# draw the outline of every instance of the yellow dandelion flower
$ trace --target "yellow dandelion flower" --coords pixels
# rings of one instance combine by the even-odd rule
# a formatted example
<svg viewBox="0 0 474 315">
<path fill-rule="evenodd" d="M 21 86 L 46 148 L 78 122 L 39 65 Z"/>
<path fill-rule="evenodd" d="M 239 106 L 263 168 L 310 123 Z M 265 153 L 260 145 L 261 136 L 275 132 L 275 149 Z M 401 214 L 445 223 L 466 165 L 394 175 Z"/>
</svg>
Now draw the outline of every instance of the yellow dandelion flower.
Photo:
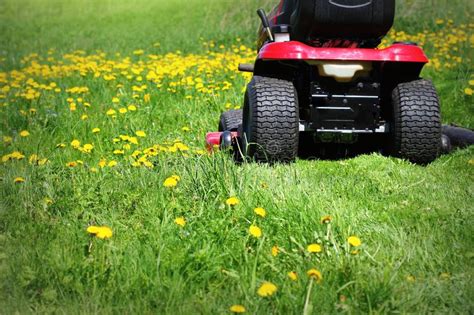
<svg viewBox="0 0 474 315">
<path fill-rule="evenodd" d="M 323 280 L 322 275 L 320 271 L 316 269 L 311 269 L 307 271 L 307 275 L 311 278 L 315 279 L 317 283 L 319 283 Z"/>
<path fill-rule="evenodd" d="M 136 136 L 141 137 L 146 137 L 146 133 L 142 130 L 139 130 L 135 132 Z"/>
<path fill-rule="evenodd" d="M 41 166 L 41 165 L 45 165 L 48 161 L 48 159 L 46 158 L 41 159 L 37 156 L 34 153 L 29 159 L 30 164 Z"/>
<path fill-rule="evenodd" d="M 144 50 L 140 49 L 138 50 L 134 50 L 133 53 L 135 55 L 143 55 L 144 54 Z"/>
<path fill-rule="evenodd" d="M 81 116 L 81 120 L 87 120 L 88 119 L 88 115 L 84 114 Z"/>
<path fill-rule="evenodd" d="M 271 250 L 271 253 L 273 257 L 276 257 L 278 255 L 279 251 L 280 251 L 278 246 L 276 245 L 274 245 Z"/>
<path fill-rule="evenodd" d="M 186 225 L 186 221 L 184 217 L 182 216 L 175 218 L 174 223 L 182 227 L 184 227 Z"/>
<path fill-rule="evenodd" d="M 289 271 L 291 272 L 287 272 L 289 273 L 287 274 L 289 278 L 293 281 L 296 281 L 298 278 L 297 273 L 294 271 Z"/>
<path fill-rule="evenodd" d="M 144 165 L 147 167 L 152 168 L 154 166 L 153 163 L 152 163 L 149 161 L 144 161 L 143 164 Z"/>
<path fill-rule="evenodd" d="M 13 179 L 14 183 L 21 183 L 25 182 L 25 179 L 22 177 L 17 177 Z"/>
<path fill-rule="evenodd" d="M 123 114 L 127 113 L 128 110 L 125 108 L 120 108 L 119 111 L 120 114 Z"/>
<path fill-rule="evenodd" d="M 130 105 L 127 107 L 129 111 L 136 111 L 137 109 L 138 108 L 134 105 Z"/>
<path fill-rule="evenodd" d="M 81 144 L 79 140 L 75 139 L 72 141 L 71 141 L 70 145 L 74 148 L 76 149 L 80 147 L 80 143 Z"/>
<path fill-rule="evenodd" d="M 118 155 L 123 155 L 124 154 L 124 150 L 121 150 L 117 149 L 113 151 L 113 154 Z"/>
<path fill-rule="evenodd" d="M 112 98 L 112 103 L 119 103 L 120 102 L 119 98 L 115 97 Z"/>
<path fill-rule="evenodd" d="M 86 230 L 87 232 L 91 234 L 94 234 L 99 233 L 97 232 L 101 229 L 97 226 L 89 226 Z"/>
<path fill-rule="evenodd" d="M 324 215 L 326 216 L 322 216 L 320 220 L 321 224 L 326 224 L 331 222 L 332 221 L 332 217 L 329 215 Z"/>
<path fill-rule="evenodd" d="M 3 142 L 6 143 L 11 143 L 13 140 L 14 139 L 10 136 L 3 136 Z"/>
<path fill-rule="evenodd" d="M 196 153 L 194 154 L 200 155 L 204 155 L 208 152 L 205 150 L 198 149 L 194 151 Z"/>
<path fill-rule="evenodd" d="M 469 82 L 469 85 L 474 86 L 474 80 L 469 80 L 468 84 Z"/>
<path fill-rule="evenodd" d="M 246 312 L 246 310 L 244 306 L 242 305 L 232 305 L 229 309 L 231 312 L 236 313 L 242 313 Z"/>
<path fill-rule="evenodd" d="M 163 186 L 169 188 L 173 188 L 177 186 L 178 182 L 178 180 L 172 176 L 167 178 L 166 178 L 164 182 L 163 181 Z"/>
<path fill-rule="evenodd" d="M 66 146 L 66 144 L 62 143 L 60 143 L 56 145 L 56 148 L 65 148 Z"/>
<path fill-rule="evenodd" d="M 260 228 L 259 227 L 255 225 L 251 225 L 249 228 L 249 233 L 256 238 L 260 238 L 262 236 L 262 232 Z"/>
<path fill-rule="evenodd" d="M 12 158 L 11 154 L 7 154 L 3 156 L 2 157 L 1 161 L 3 162 L 7 162 L 11 160 Z"/>
<path fill-rule="evenodd" d="M 24 130 L 20 132 L 20 136 L 23 137 L 27 137 L 31 134 L 26 130 Z"/>
<path fill-rule="evenodd" d="M 190 148 L 186 145 L 180 142 L 178 142 L 174 144 L 173 147 L 178 150 L 183 151 L 188 151 L 189 149 Z"/>
<path fill-rule="evenodd" d="M 107 165 L 109 167 L 115 167 L 118 163 L 115 161 L 114 160 L 110 161 Z"/>
<path fill-rule="evenodd" d="M 356 247 L 360 246 L 362 244 L 360 238 L 359 238 L 356 236 L 350 236 L 347 240 L 350 245 Z"/>
<path fill-rule="evenodd" d="M 416 278 L 412 275 L 408 275 L 407 277 L 406 275 L 406 280 L 409 282 L 416 282 Z"/>
<path fill-rule="evenodd" d="M 143 100 L 144 98 L 144 102 L 147 103 L 149 102 L 151 98 L 150 94 L 145 94 Z"/>
<path fill-rule="evenodd" d="M 30 156 L 28 160 L 30 164 L 36 164 L 39 159 L 38 155 L 34 154 L 30 155 Z"/>
<path fill-rule="evenodd" d="M 474 93 L 473 89 L 469 88 L 465 88 L 464 91 L 465 94 L 469 96 L 472 96 Z"/>
<path fill-rule="evenodd" d="M 98 238 L 102 239 L 106 239 L 112 237 L 113 234 L 112 229 L 106 226 L 90 226 L 87 228 L 87 232 L 94 235 Z"/>
<path fill-rule="evenodd" d="M 21 152 L 17 151 L 14 151 L 10 156 L 15 159 L 20 160 L 24 158 L 25 158 L 25 154 L 24 156 Z"/>
<path fill-rule="evenodd" d="M 307 248 L 308 252 L 313 253 L 320 253 L 322 250 L 322 246 L 320 244 L 316 244 L 314 243 L 307 246 Z"/>
<path fill-rule="evenodd" d="M 78 106 L 74 103 L 70 103 L 69 106 L 70 111 L 76 111 L 77 107 Z"/>
<path fill-rule="evenodd" d="M 232 206 L 238 205 L 240 201 L 239 200 L 237 197 L 231 197 L 227 199 L 226 202 L 227 205 Z"/>
<path fill-rule="evenodd" d="M 274 284 L 270 282 L 265 282 L 258 288 L 257 293 L 258 295 L 262 297 L 268 297 L 272 295 L 277 292 L 277 286 Z"/>
<path fill-rule="evenodd" d="M 75 161 L 70 161 L 72 162 L 67 162 L 66 165 L 68 167 L 75 167 L 77 166 L 77 162 Z"/>
<path fill-rule="evenodd" d="M 186 126 L 185 126 L 180 129 L 184 132 L 189 132 L 190 130 L 190 128 Z"/>
<path fill-rule="evenodd" d="M 106 113 L 106 115 L 111 116 L 116 115 L 116 111 L 113 109 L 109 109 Z"/>
<path fill-rule="evenodd" d="M 94 146 L 92 144 L 86 143 L 88 144 L 84 144 L 83 149 L 84 152 L 89 153 L 93 150 Z"/>
<path fill-rule="evenodd" d="M 449 280 L 451 277 L 450 273 L 446 272 L 441 272 L 443 273 L 440 273 L 439 277 L 443 280 Z"/>
<path fill-rule="evenodd" d="M 92 133 L 98 133 L 102 130 L 99 128 L 93 128 L 92 131 Z"/>
<path fill-rule="evenodd" d="M 138 143 L 138 139 L 135 137 L 129 137 L 128 140 L 130 143 L 137 145 Z"/>
<path fill-rule="evenodd" d="M 260 207 L 256 207 L 258 208 L 254 208 L 254 213 L 259 216 L 263 218 L 266 216 L 266 212 L 264 208 Z"/>
</svg>

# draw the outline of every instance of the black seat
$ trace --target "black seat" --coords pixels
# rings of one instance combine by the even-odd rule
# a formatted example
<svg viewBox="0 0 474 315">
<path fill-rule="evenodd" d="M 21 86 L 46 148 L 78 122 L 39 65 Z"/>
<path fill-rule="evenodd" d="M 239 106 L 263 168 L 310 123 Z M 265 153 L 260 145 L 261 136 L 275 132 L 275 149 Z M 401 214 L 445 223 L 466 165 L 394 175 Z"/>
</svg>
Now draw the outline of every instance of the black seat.
<svg viewBox="0 0 474 315">
<path fill-rule="evenodd" d="M 389 31 L 392 26 L 395 12 L 395 0 L 282 0 L 278 8 L 274 18 L 270 20 L 272 25 L 286 24 L 291 26 L 291 39 L 299 41 L 316 46 L 322 46 L 332 42 L 335 47 L 339 43 L 351 41 L 358 47 L 375 47 L 379 44 L 382 37 Z"/>
</svg>

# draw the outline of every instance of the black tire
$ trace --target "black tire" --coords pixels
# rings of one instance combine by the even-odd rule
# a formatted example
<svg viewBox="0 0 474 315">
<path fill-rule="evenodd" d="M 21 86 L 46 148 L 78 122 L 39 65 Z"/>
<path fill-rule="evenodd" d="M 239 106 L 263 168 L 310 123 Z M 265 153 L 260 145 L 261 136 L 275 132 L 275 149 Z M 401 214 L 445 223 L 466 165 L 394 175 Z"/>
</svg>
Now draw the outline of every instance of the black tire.
<svg viewBox="0 0 474 315">
<path fill-rule="evenodd" d="M 238 109 L 236 110 L 230 110 L 225 112 L 221 114 L 219 122 L 218 131 L 227 131 L 225 130 L 233 131 L 237 131 L 239 125 L 242 124 L 242 113 L 243 113 L 242 109 Z"/>
<path fill-rule="evenodd" d="M 421 79 L 417 80 L 398 84 L 392 92 L 393 120 L 391 131 L 391 154 L 398 157 L 406 159 L 414 163 L 425 164 L 432 162 L 438 156 L 441 144 L 441 128 L 439 104 L 437 93 L 431 81 Z"/>
<path fill-rule="evenodd" d="M 296 157 L 298 152 L 299 122 L 299 114 L 297 97 L 297 93 L 292 82 L 273 78 L 254 76 L 246 89 L 243 113 L 242 132 L 241 136 L 242 142 L 242 149 L 245 156 L 257 161 L 276 162 L 288 162 L 293 161 Z"/>
</svg>

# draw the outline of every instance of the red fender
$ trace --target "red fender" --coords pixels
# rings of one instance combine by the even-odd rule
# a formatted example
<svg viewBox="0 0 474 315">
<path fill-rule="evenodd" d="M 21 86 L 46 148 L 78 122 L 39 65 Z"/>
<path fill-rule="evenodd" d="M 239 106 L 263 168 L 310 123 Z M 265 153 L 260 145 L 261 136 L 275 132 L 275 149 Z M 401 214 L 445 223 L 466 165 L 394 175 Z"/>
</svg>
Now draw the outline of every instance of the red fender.
<svg viewBox="0 0 474 315">
<path fill-rule="evenodd" d="M 428 63 L 429 61 L 421 48 L 415 45 L 401 44 L 395 44 L 387 48 L 383 49 L 355 48 L 330 48 L 312 47 L 296 41 L 291 41 L 287 42 L 275 42 L 264 45 L 260 50 L 257 59 L 264 60 L 317 60 L 372 61 L 414 62 L 415 63 Z"/>
</svg>

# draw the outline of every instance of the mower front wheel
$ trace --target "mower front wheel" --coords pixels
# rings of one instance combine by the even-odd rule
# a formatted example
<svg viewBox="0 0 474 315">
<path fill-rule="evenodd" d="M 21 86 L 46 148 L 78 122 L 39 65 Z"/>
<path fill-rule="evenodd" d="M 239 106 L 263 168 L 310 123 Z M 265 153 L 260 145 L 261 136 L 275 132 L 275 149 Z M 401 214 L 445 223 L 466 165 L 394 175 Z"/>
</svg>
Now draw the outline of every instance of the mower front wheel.
<svg viewBox="0 0 474 315">
<path fill-rule="evenodd" d="M 242 125 L 242 109 L 239 109 L 235 110 L 229 110 L 221 114 L 219 122 L 218 131 L 237 131 L 238 128 L 241 123 Z"/>
<path fill-rule="evenodd" d="M 392 93 L 393 118 L 391 132 L 390 150 L 392 155 L 406 159 L 419 164 L 426 164 L 431 162 L 438 156 L 441 144 L 441 128 L 439 104 L 437 93 L 431 81 L 421 79 L 413 81 L 401 83 L 396 86 Z"/>
<path fill-rule="evenodd" d="M 269 162 L 291 162 L 296 158 L 298 150 L 299 130 L 299 111 L 298 106 L 297 93 L 291 81 L 259 76 L 254 76 L 248 85 L 245 95 L 242 126 L 241 132 L 242 148 L 245 156 L 256 161 Z"/>
</svg>

